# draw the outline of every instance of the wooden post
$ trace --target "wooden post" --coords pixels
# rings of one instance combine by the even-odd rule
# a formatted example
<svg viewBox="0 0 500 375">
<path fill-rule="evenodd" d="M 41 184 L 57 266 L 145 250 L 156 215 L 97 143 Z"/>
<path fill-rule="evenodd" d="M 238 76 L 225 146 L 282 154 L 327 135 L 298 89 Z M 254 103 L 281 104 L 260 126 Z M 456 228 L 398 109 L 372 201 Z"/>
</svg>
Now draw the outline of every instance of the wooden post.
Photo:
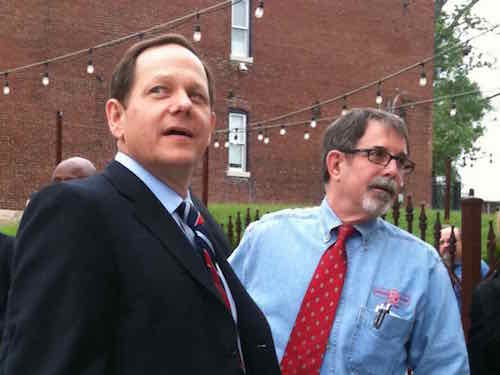
<svg viewBox="0 0 500 375">
<path fill-rule="evenodd" d="M 480 267 L 481 257 L 481 212 L 483 200 L 478 198 L 465 198 L 461 200 L 462 226 L 462 289 L 461 293 L 462 307 L 462 321 L 465 337 L 467 341 L 470 324 L 469 317 L 471 299 L 473 290 L 481 279 Z"/>
<path fill-rule="evenodd" d="M 425 203 L 422 203 L 421 206 L 421 210 L 419 218 L 419 225 L 421 236 L 421 238 L 424 242 L 426 239 L 427 221 L 427 217 L 425 211 Z"/>
<path fill-rule="evenodd" d="M 393 218 L 394 224 L 395 226 L 399 226 L 400 207 L 399 197 L 398 197 L 394 200 L 393 207 Z"/>
<path fill-rule="evenodd" d="M 447 157 L 446 164 L 446 173 L 445 178 L 446 178 L 444 206 L 444 220 L 445 222 L 449 222 L 450 216 L 450 200 L 451 196 L 450 192 L 451 188 L 451 159 Z"/>
<path fill-rule="evenodd" d="M 407 198 L 406 215 L 408 232 L 411 233 L 413 233 L 413 216 L 414 218 L 413 207 L 412 199 L 411 195 L 408 195 Z"/>
<path fill-rule="evenodd" d="M 493 222 L 491 219 L 489 222 L 489 228 L 487 240 L 487 245 L 488 263 L 490 267 L 490 269 L 493 268 L 496 262 L 495 258 L 496 242 L 496 237 L 493 228 Z"/>
<path fill-rule="evenodd" d="M 202 175 L 202 200 L 205 206 L 208 206 L 208 179 L 209 171 L 208 173 L 209 165 L 209 146 L 206 150 L 204 154 L 203 164 Z"/>
<path fill-rule="evenodd" d="M 62 119 L 63 115 L 62 111 L 57 111 L 56 116 L 56 150 L 55 161 L 55 165 L 58 165 L 62 160 Z"/>
</svg>

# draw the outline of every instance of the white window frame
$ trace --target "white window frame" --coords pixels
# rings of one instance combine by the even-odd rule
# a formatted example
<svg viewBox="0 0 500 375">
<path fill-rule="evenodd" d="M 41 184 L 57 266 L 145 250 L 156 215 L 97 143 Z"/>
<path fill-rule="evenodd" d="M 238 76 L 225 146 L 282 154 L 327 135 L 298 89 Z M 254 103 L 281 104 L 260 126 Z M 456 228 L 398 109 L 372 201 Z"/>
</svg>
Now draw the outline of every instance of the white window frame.
<svg viewBox="0 0 500 375">
<path fill-rule="evenodd" d="M 235 110 L 229 112 L 228 121 L 229 127 L 228 140 L 229 144 L 228 151 L 228 163 L 227 176 L 249 178 L 251 173 L 247 171 L 247 120 L 248 118 L 246 113 L 241 111 L 233 111 Z M 231 152 L 235 147 L 240 148 L 241 156 L 241 166 L 237 167 L 231 166 Z M 242 127 L 238 127 L 233 120 L 237 118 L 241 120 L 236 123 Z"/>
<path fill-rule="evenodd" d="M 250 55 L 250 36 L 251 38 L 250 31 L 250 0 L 241 0 L 246 6 L 246 25 L 237 25 L 233 22 L 235 21 L 234 12 L 235 7 L 232 5 L 231 20 L 231 53 L 230 58 L 232 61 L 248 63 L 253 63 L 253 59 Z M 238 55 L 234 54 L 232 48 L 233 48 L 232 44 L 233 36 L 233 30 L 245 31 L 245 46 L 247 51 L 245 55 Z"/>
</svg>

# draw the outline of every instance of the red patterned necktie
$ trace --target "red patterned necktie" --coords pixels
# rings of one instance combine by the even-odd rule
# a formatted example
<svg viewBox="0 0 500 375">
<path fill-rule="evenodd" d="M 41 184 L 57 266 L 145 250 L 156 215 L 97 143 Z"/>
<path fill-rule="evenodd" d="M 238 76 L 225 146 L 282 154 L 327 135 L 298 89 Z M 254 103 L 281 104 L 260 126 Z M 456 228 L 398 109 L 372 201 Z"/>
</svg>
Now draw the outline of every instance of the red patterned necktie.
<svg viewBox="0 0 500 375">
<path fill-rule="evenodd" d="M 336 242 L 325 251 L 320 260 L 305 294 L 280 365 L 283 375 L 296 374 L 310 375 L 319 373 L 340 297 L 347 268 L 345 249 L 345 240 L 356 230 L 350 225 L 340 225 Z"/>
<path fill-rule="evenodd" d="M 203 217 L 194 206 L 183 201 L 176 210 L 183 221 L 191 228 L 194 233 L 195 237 L 194 239 L 197 250 L 201 253 L 206 266 L 210 273 L 214 284 L 229 311 L 231 311 L 231 308 L 228 296 L 216 269 L 216 263 L 214 259 L 214 251 L 212 243 L 208 238 L 207 232 L 203 225 L 204 221 Z"/>
</svg>

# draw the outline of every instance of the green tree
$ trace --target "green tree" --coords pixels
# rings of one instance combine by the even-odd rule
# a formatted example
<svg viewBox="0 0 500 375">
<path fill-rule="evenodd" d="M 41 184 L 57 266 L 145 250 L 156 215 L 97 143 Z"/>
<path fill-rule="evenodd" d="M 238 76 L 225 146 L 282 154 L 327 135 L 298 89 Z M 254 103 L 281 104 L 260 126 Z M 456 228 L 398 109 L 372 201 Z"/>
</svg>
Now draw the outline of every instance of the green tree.
<svg viewBox="0 0 500 375">
<path fill-rule="evenodd" d="M 474 142 L 483 134 L 484 128 L 479 122 L 491 108 L 489 103 L 479 91 L 479 86 L 468 78 L 469 72 L 473 69 L 491 65 L 495 62 L 484 57 L 481 52 L 471 48 L 471 46 L 463 43 L 466 37 L 488 29 L 492 26 L 484 19 L 472 14 L 472 9 L 479 0 L 468 0 L 454 7 L 452 11 L 445 12 L 444 7 L 449 0 L 435 0 L 435 52 L 437 56 L 434 62 L 434 97 L 452 96 L 461 93 L 477 91 L 478 94 L 461 96 L 455 99 L 457 111 L 455 116 L 450 116 L 450 109 L 454 103 L 454 99 L 447 99 L 434 103 L 433 114 L 433 168 L 436 175 L 444 175 L 446 158 L 456 161 L 463 155 L 473 155 L 479 151 Z"/>
</svg>

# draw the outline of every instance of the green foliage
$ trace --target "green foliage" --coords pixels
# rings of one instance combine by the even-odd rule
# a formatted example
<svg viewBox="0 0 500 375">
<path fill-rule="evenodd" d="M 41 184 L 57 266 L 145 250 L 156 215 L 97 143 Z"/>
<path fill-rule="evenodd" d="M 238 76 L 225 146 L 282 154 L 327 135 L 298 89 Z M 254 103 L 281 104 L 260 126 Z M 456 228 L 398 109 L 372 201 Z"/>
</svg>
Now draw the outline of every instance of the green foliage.
<svg viewBox="0 0 500 375">
<path fill-rule="evenodd" d="M 455 95 L 459 93 L 477 92 L 477 94 L 460 96 L 456 98 L 457 115 L 452 117 L 449 112 L 454 100 L 446 99 L 434 103 L 433 114 L 433 167 L 436 175 L 445 175 L 445 162 L 447 157 L 456 162 L 462 155 L 473 155 L 479 151 L 474 142 L 484 133 L 484 128 L 479 122 L 491 107 L 480 92 L 477 84 L 468 78 L 468 74 L 473 69 L 492 65 L 492 62 L 485 59 L 481 53 L 472 49 L 467 45 L 463 45 L 461 40 L 472 32 L 479 32 L 487 29 L 487 22 L 483 19 L 472 15 L 471 8 L 477 1 L 472 0 L 458 6 L 448 14 L 442 8 L 444 1 L 439 2 L 439 10 L 436 14 L 435 33 L 435 52 L 437 56 L 434 62 L 434 97 L 445 97 Z"/>
<path fill-rule="evenodd" d="M 0 232 L 14 237 L 17 231 L 18 224 L 16 223 L 7 223 L 9 224 L 0 225 Z"/>
</svg>

